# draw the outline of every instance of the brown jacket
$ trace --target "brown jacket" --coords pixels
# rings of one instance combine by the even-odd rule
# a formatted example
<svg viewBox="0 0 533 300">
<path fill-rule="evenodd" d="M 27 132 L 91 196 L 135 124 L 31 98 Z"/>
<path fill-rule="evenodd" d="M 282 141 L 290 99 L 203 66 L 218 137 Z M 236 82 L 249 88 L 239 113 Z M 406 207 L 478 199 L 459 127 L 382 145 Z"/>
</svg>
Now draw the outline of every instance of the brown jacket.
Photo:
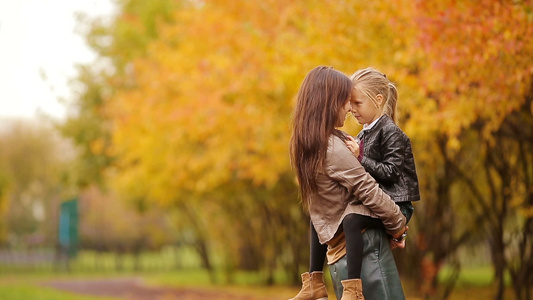
<svg viewBox="0 0 533 300">
<path fill-rule="evenodd" d="M 381 190 L 375 180 L 365 170 L 357 159 L 350 151 L 339 137 L 332 135 L 329 140 L 324 170 L 317 175 L 318 194 L 310 200 L 309 210 L 311 219 L 318 234 L 319 240 L 323 245 L 332 239 L 340 226 L 344 217 L 350 213 L 365 215 L 381 219 L 388 233 L 393 235 L 403 230 L 406 222 L 405 218 L 391 198 Z"/>
</svg>

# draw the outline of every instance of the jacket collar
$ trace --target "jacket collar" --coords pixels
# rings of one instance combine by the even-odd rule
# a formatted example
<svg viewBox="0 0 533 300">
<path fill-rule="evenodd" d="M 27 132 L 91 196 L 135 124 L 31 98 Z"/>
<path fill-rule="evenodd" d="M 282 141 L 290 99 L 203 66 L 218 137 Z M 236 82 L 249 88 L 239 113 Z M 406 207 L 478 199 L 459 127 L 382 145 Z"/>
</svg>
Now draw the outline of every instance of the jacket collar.
<svg viewBox="0 0 533 300">
<path fill-rule="evenodd" d="M 363 127 L 363 132 L 369 132 L 381 127 L 390 121 L 392 121 L 389 116 L 385 115 L 383 115 L 369 125 L 364 128 Z"/>
</svg>

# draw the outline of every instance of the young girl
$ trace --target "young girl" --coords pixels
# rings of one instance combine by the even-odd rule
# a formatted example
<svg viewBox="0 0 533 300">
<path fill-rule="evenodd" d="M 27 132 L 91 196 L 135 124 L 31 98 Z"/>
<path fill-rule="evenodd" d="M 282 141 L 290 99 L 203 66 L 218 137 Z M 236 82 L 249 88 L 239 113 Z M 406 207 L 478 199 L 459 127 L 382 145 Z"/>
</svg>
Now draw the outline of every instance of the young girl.
<svg viewBox="0 0 533 300">
<path fill-rule="evenodd" d="M 408 222 L 414 210 L 411 202 L 420 200 L 417 176 L 410 141 L 403 131 L 395 124 L 397 115 L 396 108 L 398 93 L 393 83 L 388 80 L 384 74 L 372 68 L 367 68 L 355 72 L 351 77 L 354 89 L 351 100 L 352 106 L 351 111 L 359 123 L 364 125 L 363 129 L 357 136 L 359 143 L 353 137 L 345 135 L 344 139 L 347 146 L 359 160 L 365 169 L 379 184 L 380 188 L 390 196 L 392 200 L 396 202 Z M 354 280 L 360 282 L 361 274 L 363 245 L 362 230 L 366 228 L 384 228 L 382 221 L 374 216 L 352 213 L 346 215 L 342 222 L 346 243 L 346 251 L 348 278 L 343 283 Z M 321 274 L 328 245 L 320 245 L 314 225 L 311 225 L 311 257 L 310 274 Z M 320 295 L 316 288 L 325 289 L 325 285 L 316 283 L 311 291 L 302 290 L 294 299 L 318 299 L 313 295 Z M 404 247 L 405 232 L 400 239 L 391 238 L 391 247 Z M 357 294 L 357 298 L 347 298 L 344 291 L 342 299 L 364 299 L 362 292 Z"/>
</svg>

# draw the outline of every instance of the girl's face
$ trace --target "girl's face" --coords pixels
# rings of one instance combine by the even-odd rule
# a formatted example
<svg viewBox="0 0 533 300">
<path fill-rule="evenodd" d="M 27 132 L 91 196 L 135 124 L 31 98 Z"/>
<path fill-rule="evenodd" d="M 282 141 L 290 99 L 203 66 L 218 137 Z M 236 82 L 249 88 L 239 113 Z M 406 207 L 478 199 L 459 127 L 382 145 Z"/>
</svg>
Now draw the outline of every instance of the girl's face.
<svg viewBox="0 0 533 300">
<path fill-rule="evenodd" d="M 339 112 L 338 120 L 336 126 L 336 127 L 340 127 L 344 126 L 344 124 L 347 114 L 352 111 L 351 98 L 353 97 L 349 97 L 341 108 Z"/>
<path fill-rule="evenodd" d="M 372 100 L 367 97 L 358 89 L 352 89 L 352 95 L 351 99 L 352 103 L 352 108 L 353 116 L 355 117 L 359 124 L 370 124 L 381 116 L 382 112 L 379 108 L 381 105 L 383 99 L 382 95 L 378 94 L 376 98 L 378 102 L 378 107 L 375 106 Z"/>
</svg>

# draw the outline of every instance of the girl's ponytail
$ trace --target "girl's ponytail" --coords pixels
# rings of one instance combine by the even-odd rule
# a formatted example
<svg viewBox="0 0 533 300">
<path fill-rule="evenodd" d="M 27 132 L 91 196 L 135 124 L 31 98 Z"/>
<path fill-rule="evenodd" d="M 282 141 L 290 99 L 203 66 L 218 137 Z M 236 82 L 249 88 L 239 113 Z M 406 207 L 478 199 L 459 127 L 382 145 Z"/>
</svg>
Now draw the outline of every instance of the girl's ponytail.
<svg viewBox="0 0 533 300">
<path fill-rule="evenodd" d="M 388 91 L 386 100 L 383 109 L 383 113 L 387 115 L 392 119 L 395 124 L 398 124 L 398 120 L 399 118 L 397 110 L 398 91 L 395 85 L 391 82 L 389 82 L 388 85 Z"/>
</svg>

